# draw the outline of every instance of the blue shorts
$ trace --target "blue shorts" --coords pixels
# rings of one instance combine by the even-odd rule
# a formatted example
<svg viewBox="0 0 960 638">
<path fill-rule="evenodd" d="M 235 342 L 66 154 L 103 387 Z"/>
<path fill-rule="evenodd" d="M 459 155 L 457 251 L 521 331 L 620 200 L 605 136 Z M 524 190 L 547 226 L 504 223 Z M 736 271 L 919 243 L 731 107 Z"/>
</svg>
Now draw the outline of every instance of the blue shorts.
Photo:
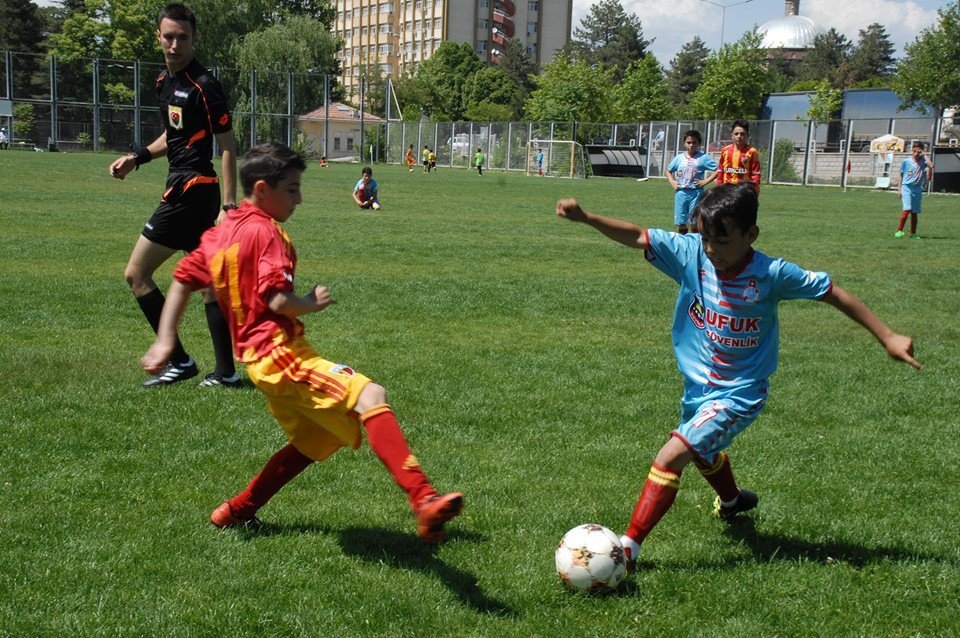
<svg viewBox="0 0 960 638">
<path fill-rule="evenodd" d="M 685 225 L 691 222 L 690 216 L 700 197 L 704 189 L 698 188 L 682 188 L 675 191 L 674 222 L 676 226 Z"/>
<path fill-rule="evenodd" d="M 901 186 L 902 210 L 920 214 L 922 206 L 922 195 L 923 191 L 922 187 Z"/>
<path fill-rule="evenodd" d="M 671 434 L 677 437 L 693 452 L 704 461 L 713 462 L 717 454 L 729 446 L 735 436 L 741 432 L 757 418 L 765 405 L 769 384 L 767 379 L 753 384 L 730 388 L 720 388 L 704 386 L 687 381 L 681 401 L 681 423 Z"/>
</svg>

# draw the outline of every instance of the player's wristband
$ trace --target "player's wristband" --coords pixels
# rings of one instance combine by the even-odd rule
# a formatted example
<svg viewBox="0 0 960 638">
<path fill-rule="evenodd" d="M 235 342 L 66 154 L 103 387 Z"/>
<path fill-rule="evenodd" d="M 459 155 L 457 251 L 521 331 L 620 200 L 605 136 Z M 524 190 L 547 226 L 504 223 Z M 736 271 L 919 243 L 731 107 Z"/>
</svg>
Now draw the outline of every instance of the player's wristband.
<svg viewBox="0 0 960 638">
<path fill-rule="evenodd" d="M 221 207 L 223 212 L 227 212 L 233 210 L 235 210 L 239 207 L 235 204 L 225 204 Z"/>
<path fill-rule="evenodd" d="M 148 148 L 144 147 L 139 148 L 134 150 L 133 155 L 137 167 L 144 164 L 149 163 L 153 158 Z"/>
</svg>

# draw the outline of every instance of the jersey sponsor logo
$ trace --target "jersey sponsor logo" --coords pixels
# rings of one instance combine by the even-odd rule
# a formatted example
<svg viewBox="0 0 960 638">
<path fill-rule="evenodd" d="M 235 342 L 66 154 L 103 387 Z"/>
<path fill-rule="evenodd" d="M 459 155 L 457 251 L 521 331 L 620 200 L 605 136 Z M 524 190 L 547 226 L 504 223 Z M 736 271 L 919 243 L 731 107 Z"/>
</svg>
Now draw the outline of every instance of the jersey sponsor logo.
<svg viewBox="0 0 960 638">
<path fill-rule="evenodd" d="M 704 318 L 706 325 L 721 330 L 728 330 L 734 333 L 760 333 L 759 324 L 763 317 L 734 317 L 720 313 L 707 307 L 704 313 Z"/>
<path fill-rule="evenodd" d="M 179 130 L 183 130 L 183 113 L 181 107 L 171 105 L 168 108 L 168 118 L 170 126 L 174 129 Z"/>
<path fill-rule="evenodd" d="M 225 113 L 221 116 L 219 120 L 219 124 L 222 126 L 226 126 L 230 121 L 230 115 Z"/>
<path fill-rule="evenodd" d="M 693 298 L 688 309 L 688 315 L 693 323 L 698 329 L 703 330 L 705 326 L 704 319 L 704 310 L 702 301 L 698 295 L 694 294 Z"/>
<path fill-rule="evenodd" d="M 749 280 L 748 284 L 743 293 L 742 297 L 745 302 L 749 304 L 754 304 L 760 300 L 760 292 L 755 280 Z"/>
<path fill-rule="evenodd" d="M 294 282 L 294 278 L 293 274 L 285 271 L 283 273 L 284 278 L 289 282 L 292 283 Z"/>
<path fill-rule="evenodd" d="M 347 377 L 351 377 L 356 373 L 353 369 L 346 365 L 342 364 L 335 364 L 330 370 L 331 373 L 341 376 Z"/>
<path fill-rule="evenodd" d="M 174 96 L 177 97 L 184 99 L 188 99 L 190 94 L 186 91 L 179 90 L 175 90 L 174 92 Z"/>
<path fill-rule="evenodd" d="M 745 175 L 748 172 L 746 168 L 734 167 L 725 167 L 724 172 L 726 174 L 741 174 Z"/>
</svg>

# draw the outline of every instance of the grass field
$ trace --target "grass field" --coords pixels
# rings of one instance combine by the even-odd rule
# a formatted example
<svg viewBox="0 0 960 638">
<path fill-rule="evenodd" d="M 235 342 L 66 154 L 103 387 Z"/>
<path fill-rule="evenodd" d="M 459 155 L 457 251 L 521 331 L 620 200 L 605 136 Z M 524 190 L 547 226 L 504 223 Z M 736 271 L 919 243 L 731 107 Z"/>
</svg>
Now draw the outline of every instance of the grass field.
<svg viewBox="0 0 960 638">
<path fill-rule="evenodd" d="M 200 390 L 192 382 L 160 391 L 142 391 L 138 359 L 152 337 L 121 276 L 132 244 L 162 191 L 166 165 L 158 161 L 119 183 L 107 176 L 108 155 L 0 152 L 0 409 L 3 470 L 0 495 L 0 635 L 313 636 L 940 636 L 960 634 L 960 512 L 957 300 L 960 278 L 960 197 L 926 197 L 919 240 L 893 239 L 899 204 L 895 193 L 763 187 L 759 249 L 831 274 L 896 329 L 914 336 L 922 373 L 892 361 L 868 333 L 825 304 L 792 301 L 781 306 L 781 363 L 765 413 L 730 449 L 738 479 L 761 495 L 760 508 L 735 526 L 710 518 L 711 490 L 695 471 L 688 471 L 676 504 L 644 546 L 640 570 L 617 595 L 599 598 L 569 594 L 553 572 L 553 551 L 564 531 L 582 522 L 598 522 L 622 533 L 653 456 L 677 419 L 680 381 L 669 339 L 676 286 L 634 252 L 553 216 L 556 198 L 575 195 L 591 210 L 662 228 L 672 222 L 672 194 L 664 181 L 541 179 L 443 169 L 429 176 L 395 167 L 375 167 L 385 208 L 377 213 L 356 211 L 349 197 L 359 166 L 311 167 L 304 177 L 304 203 L 286 226 L 299 250 L 299 286 L 327 283 L 338 303 L 306 321 L 308 338 L 328 358 L 350 364 L 385 385 L 418 457 L 439 488 L 464 491 L 468 504 L 446 544 L 432 550 L 418 543 L 406 501 L 366 446 L 310 468 L 261 511 L 262 532 L 217 531 L 206 521 L 211 510 L 242 487 L 284 440 L 256 390 Z M 183 340 L 207 373 L 212 359 L 201 303 L 195 300 L 184 320 Z M 164 290 L 169 283 L 170 265 L 158 275 Z"/>
</svg>

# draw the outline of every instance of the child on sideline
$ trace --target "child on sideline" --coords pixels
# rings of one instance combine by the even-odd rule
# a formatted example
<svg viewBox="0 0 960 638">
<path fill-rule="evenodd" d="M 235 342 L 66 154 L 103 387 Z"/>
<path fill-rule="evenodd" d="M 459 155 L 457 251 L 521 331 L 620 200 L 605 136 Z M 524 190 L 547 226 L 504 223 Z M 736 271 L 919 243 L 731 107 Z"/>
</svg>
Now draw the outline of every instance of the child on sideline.
<svg viewBox="0 0 960 638">
<path fill-rule="evenodd" d="M 322 168 L 328 168 L 329 166 L 328 162 L 325 155 L 322 155 L 319 160 L 319 167 Z"/>
<path fill-rule="evenodd" d="M 679 235 L 585 212 L 573 198 L 557 202 L 556 215 L 592 226 L 612 240 L 643 251 L 648 261 L 680 285 L 672 329 L 678 366 L 685 379 L 680 424 L 658 452 L 622 540 L 631 567 L 635 565 L 641 543 L 674 502 L 684 467 L 692 461 L 717 494 L 713 512 L 724 520 L 756 507 L 759 499 L 754 492 L 737 487 L 728 456 L 723 452 L 737 435 L 757 418 L 765 403 L 769 385 L 768 378 L 776 369 L 778 357 L 778 302 L 790 299 L 819 299 L 835 307 L 873 334 L 892 357 L 920 368 L 914 357 L 912 338 L 895 333 L 854 296 L 834 284 L 826 273 L 807 271 L 794 264 L 754 251 L 752 245 L 760 233 L 756 223 L 758 204 L 756 192 L 743 186 L 721 185 L 704 194 L 696 212 L 698 234 Z"/>
<path fill-rule="evenodd" d="M 688 223 L 692 223 L 691 214 L 703 192 L 703 188 L 716 178 L 717 172 L 711 173 L 710 177 L 705 179 L 705 171 L 716 171 L 719 163 L 699 149 L 702 142 L 701 134 L 695 130 L 688 130 L 684 135 L 685 153 L 678 154 L 668 165 L 666 176 L 675 191 L 674 223 L 679 233 L 685 235 L 688 231 Z"/>
<path fill-rule="evenodd" d="M 920 141 L 913 141 L 912 146 L 912 156 L 903 160 L 900 168 L 901 176 L 901 184 L 902 214 L 894 237 L 899 238 L 904 236 L 903 228 L 908 215 L 910 216 L 911 228 L 911 238 L 921 238 L 917 232 L 918 216 L 921 211 L 923 191 L 927 183 L 928 173 L 932 173 L 934 163 L 928 162 L 924 152 L 926 146 Z"/>
<path fill-rule="evenodd" d="M 430 151 L 426 145 L 424 145 L 421 155 L 422 164 L 424 173 L 429 172 L 430 162 Z"/>
<path fill-rule="evenodd" d="M 748 183 L 759 196 L 760 191 L 761 169 L 759 154 L 756 148 L 749 145 L 749 124 L 743 120 L 734 120 L 732 132 L 733 143 L 722 148 L 719 163 L 719 168 L 716 178 L 718 185 L 726 183 L 731 184 Z"/>
<path fill-rule="evenodd" d="M 538 154 L 537 152 L 536 160 L 538 172 L 538 176 L 543 176 L 543 170 L 544 154 L 542 149 L 538 149 Z"/>
<path fill-rule="evenodd" d="M 429 164 L 428 168 L 428 172 L 436 169 L 436 155 L 433 149 L 429 149 L 428 160 Z"/>
<path fill-rule="evenodd" d="M 372 177 L 372 168 L 368 167 L 363 167 L 361 179 L 357 183 L 353 191 L 353 198 L 355 202 L 360 208 L 367 209 L 379 210 L 381 205 L 378 199 L 378 187 L 377 183 Z"/>
<path fill-rule="evenodd" d="M 413 172 L 413 167 L 415 163 L 415 158 L 414 153 L 413 144 L 410 144 L 407 150 L 406 155 L 406 163 L 408 167 L 408 172 Z"/>
<path fill-rule="evenodd" d="M 266 396 L 269 408 L 284 430 L 290 443 L 279 450 L 243 491 L 214 509 L 210 522 L 221 528 L 257 523 L 255 514 L 285 485 L 314 461 L 323 461 L 344 445 L 357 449 L 364 429 L 371 447 L 405 493 L 416 516 L 419 537 L 430 543 L 444 539 L 444 524 L 460 513 L 464 497 L 458 493 L 438 495 L 409 449 L 386 397 L 385 389 L 351 368 L 322 359 L 304 338 L 304 325 L 297 317 L 324 309 L 334 302 L 327 288 L 318 284 L 302 297 L 293 293 L 297 253 L 280 223 L 287 221 L 301 201 L 300 182 L 306 163 L 294 151 L 280 144 L 270 143 L 250 148 L 239 170 L 245 201 L 220 224 L 204 234 L 200 246 L 179 262 L 161 319 L 157 339 L 140 361 L 147 372 L 161 369 L 174 349 L 177 325 L 187 305 L 191 291 L 211 285 L 229 321 L 236 358 L 246 363 L 250 379 Z"/>
<path fill-rule="evenodd" d="M 481 148 L 478 148 L 474 157 L 474 164 L 480 176 L 482 176 L 482 173 L 484 161 L 484 156 Z"/>
</svg>

